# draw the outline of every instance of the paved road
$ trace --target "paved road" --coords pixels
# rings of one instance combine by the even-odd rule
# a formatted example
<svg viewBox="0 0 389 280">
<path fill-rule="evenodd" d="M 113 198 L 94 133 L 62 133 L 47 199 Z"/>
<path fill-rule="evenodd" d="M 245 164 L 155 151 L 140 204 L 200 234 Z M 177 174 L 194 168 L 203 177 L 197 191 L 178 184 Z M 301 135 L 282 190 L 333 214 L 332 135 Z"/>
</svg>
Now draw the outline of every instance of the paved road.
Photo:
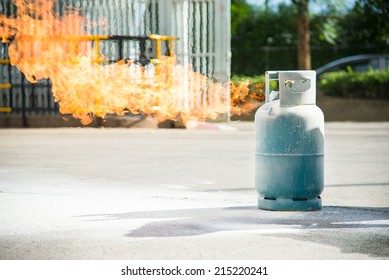
<svg viewBox="0 0 389 280">
<path fill-rule="evenodd" d="M 208 125 L 201 130 L 96 129 L 63 128 L 57 129 L 0 129 L 0 259 L 389 259 L 389 123 L 326 123 L 325 189 L 323 193 L 323 210 L 315 212 L 271 212 L 257 209 L 253 178 L 253 123 L 238 123 L 227 126 Z"/>
</svg>

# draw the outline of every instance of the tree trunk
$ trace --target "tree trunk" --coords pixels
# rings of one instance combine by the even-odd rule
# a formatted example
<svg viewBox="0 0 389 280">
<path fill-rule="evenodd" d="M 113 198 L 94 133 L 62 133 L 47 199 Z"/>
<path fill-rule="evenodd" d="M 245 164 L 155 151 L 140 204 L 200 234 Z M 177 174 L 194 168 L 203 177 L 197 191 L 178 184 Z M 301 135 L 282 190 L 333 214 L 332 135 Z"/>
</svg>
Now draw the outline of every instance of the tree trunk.
<svg viewBox="0 0 389 280">
<path fill-rule="evenodd" d="M 311 70 L 311 65 L 310 42 L 309 22 L 308 7 L 308 0 L 292 1 L 297 5 L 298 11 L 298 45 L 297 49 L 298 53 L 298 68 L 301 70 Z"/>
</svg>

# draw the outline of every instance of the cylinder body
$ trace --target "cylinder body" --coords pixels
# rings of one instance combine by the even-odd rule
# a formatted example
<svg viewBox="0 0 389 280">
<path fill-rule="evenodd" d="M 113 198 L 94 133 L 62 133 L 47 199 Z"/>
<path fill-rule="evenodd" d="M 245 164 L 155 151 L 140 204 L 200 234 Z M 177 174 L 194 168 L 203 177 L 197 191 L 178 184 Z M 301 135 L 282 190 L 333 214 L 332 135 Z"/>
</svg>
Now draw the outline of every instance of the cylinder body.
<svg viewBox="0 0 389 280">
<path fill-rule="evenodd" d="M 298 211 L 321 210 L 321 195 L 324 185 L 324 117 L 322 111 L 314 104 L 292 105 L 282 106 L 279 100 L 274 100 L 265 104 L 257 110 L 255 118 L 255 183 L 258 194 L 258 207 L 267 210 L 285 210 Z"/>
</svg>

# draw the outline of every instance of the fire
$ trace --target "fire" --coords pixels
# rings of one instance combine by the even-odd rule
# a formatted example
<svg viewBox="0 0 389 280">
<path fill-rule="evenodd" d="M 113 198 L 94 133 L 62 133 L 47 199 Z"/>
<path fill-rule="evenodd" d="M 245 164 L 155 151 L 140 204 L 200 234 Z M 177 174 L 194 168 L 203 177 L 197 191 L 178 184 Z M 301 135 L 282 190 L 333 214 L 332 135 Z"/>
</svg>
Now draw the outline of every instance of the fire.
<svg viewBox="0 0 389 280">
<path fill-rule="evenodd" d="M 233 114 L 240 114 L 253 109 L 254 105 L 246 100 L 254 100 L 248 89 L 248 82 L 239 85 L 215 83 L 202 74 L 194 72 L 190 65 L 178 65 L 174 57 L 164 57 L 160 63 L 143 67 L 132 62 L 121 61 L 108 65 L 101 65 L 99 59 L 103 58 L 99 52 L 98 45 L 92 45 L 85 30 L 85 21 L 76 10 L 68 10 L 62 17 L 53 12 L 55 0 L 12 0 L 19 10 L 15 18 L 8 18 L 4 15 L 0 15 L 0 35 L 3 41 L 11 40 L 9 53 L 11 64 L 18 67 L 30 82 L 36 82 L 41 79 L 50 79 L 52 83 L 52 92 L 62 114 L 71 114 L 85 125 L 89 124 L 95 116 L 104 118 L 108 114 L 142 113 L 160 120 L 179 118 L 184 122 L 195 120 L 215 119 L 219 115 L 229 111 Z"/>
</svg>

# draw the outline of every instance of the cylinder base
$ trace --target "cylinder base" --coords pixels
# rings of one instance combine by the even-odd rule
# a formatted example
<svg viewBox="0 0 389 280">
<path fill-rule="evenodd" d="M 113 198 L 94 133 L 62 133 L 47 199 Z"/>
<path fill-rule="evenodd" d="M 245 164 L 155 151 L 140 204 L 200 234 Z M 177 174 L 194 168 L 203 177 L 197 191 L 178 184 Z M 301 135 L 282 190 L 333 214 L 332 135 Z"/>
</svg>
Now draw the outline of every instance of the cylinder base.
<svg viewBox="0 0 389 280">
<path fill-rule="evenodd" d="M 308 199 L 294 199 L 276 198 L 272 198 L 258 197 L 258 209 L 277 211 L 316 211 L 322 209 L 322 201 L 320 195 L 319 197 Z"/>
</svg>

